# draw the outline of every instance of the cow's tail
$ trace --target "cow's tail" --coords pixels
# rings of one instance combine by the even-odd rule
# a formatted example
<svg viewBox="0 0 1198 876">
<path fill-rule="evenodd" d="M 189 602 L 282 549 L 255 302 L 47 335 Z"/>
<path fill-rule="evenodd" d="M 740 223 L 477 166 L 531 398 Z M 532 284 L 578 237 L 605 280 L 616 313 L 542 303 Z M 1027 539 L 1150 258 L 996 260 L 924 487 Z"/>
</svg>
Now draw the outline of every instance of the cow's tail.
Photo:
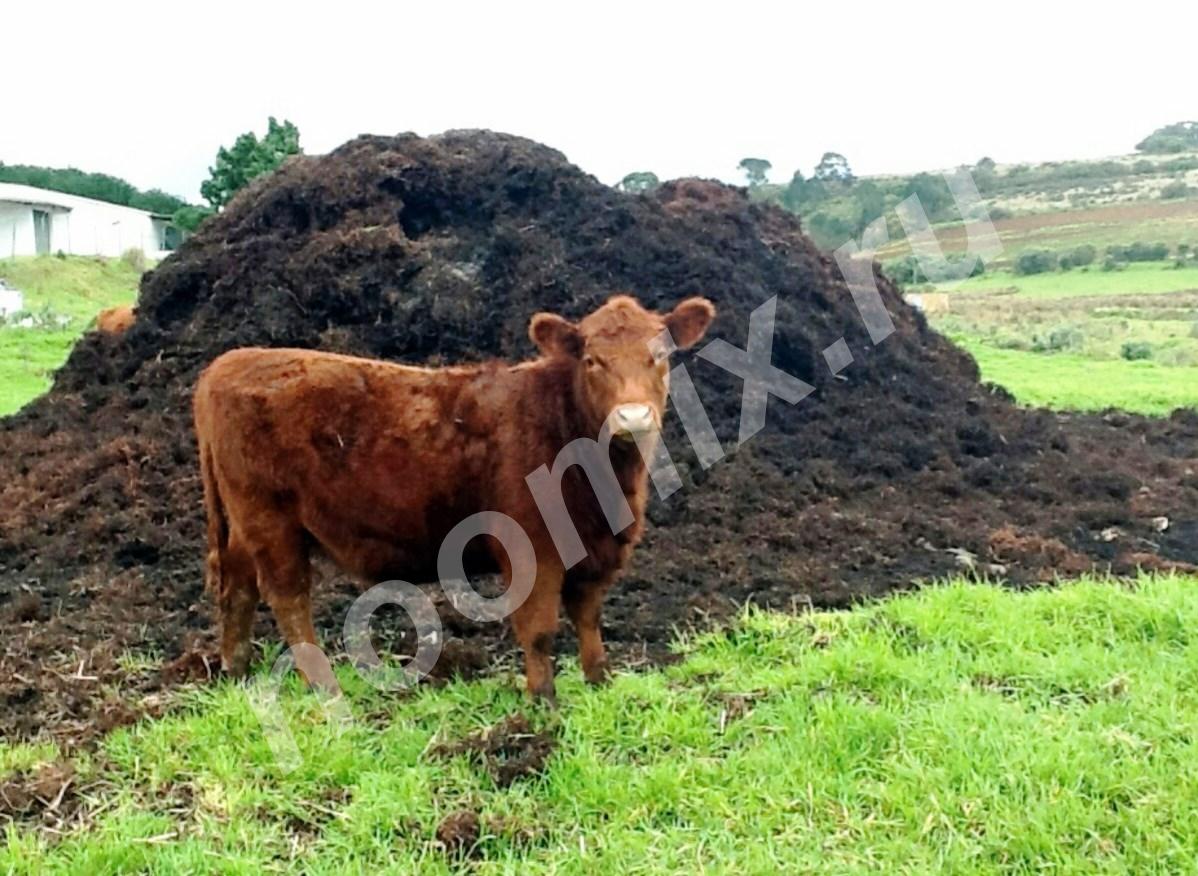
<svg viewBox="0 0 1198 876">
<path fill-rule="evenodd" d="M 215 472 L 212 451 L 207 441 L 201 436 L 199 440 L 200 465 L 207 522 L 207 547 L 205 577 L 206 587 L 213 596 L 219 599 L 222 592 L 222 561 L 229 543 L 229 528 L 224 506 Z"/>
</svg>

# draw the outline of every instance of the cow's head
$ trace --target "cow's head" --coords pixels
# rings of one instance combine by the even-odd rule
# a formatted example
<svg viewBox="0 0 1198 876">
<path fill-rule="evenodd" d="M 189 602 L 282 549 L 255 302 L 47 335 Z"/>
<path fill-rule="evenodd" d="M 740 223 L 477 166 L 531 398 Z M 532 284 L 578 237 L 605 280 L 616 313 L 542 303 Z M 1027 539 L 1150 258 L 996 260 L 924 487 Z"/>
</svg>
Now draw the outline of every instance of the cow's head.
<svg viewBox="0 0 1198 876">
<path fill-rule="evenodd" d="M 715 315 L 713 303 L 699 296 L 682 301 L 668 315 L 648 311 L 630 296 L 617 295 L 576 324 L 552 313 L 537 313 L 530 323 L 530 337 L 544 355 L 565 358 L 574 367 L 574 393 L 593 433 L 597 433 L 605 424 L 613 436 L 628 441 L 659 431 L 667 399 L 669 366 L 667 359 L 668 346 L 660 343 L 660 337 L 667 328 L 675 348 L 688 349 L 702 338 Z"/>
</svg>

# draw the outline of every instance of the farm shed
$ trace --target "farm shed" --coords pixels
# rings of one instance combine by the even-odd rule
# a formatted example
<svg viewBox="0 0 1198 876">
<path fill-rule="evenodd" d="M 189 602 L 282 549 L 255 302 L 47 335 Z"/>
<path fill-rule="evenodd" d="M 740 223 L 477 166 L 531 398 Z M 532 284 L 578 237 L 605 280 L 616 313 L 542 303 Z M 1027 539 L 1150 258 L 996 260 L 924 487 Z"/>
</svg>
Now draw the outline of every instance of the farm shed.
<svg viewBox="0 0 1198 876">
<path fill-rule="evenodd" d="M 168 216 L 106 202 L 20 184 L 0 183 L 0 258 L 56 253 L 115 257 L 130 249 L 141 249 L 150 259 L 161 259 L 181 243 L 183 235 Z"/>
</svg>

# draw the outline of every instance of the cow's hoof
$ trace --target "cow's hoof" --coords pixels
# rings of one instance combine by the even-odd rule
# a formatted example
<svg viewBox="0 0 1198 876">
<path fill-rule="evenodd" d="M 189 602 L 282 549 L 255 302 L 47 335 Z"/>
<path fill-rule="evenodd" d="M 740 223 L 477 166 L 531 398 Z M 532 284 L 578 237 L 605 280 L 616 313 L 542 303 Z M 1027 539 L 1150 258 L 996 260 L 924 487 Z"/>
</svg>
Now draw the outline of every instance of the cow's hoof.
<svg viewBox="0 0 1198 876">
<path fill-rule="evenodd" d="M 598 686 L 603 685 L 609 682 L 611 678 L 611 673 L 605 660 L 591 667 L 584 669 L 584 676 L 587 683 Z"/>
<path fill-rule="evenodd" d="M 533 703 L 542 704 L 552 709 L 557 709 L 557 700 L 555 687 L 551 681 L 550 683 L 536 688 L 530 688 L 529 693 Z"/>
<path fill-rule="evenodd" d="M 232 678 L 243 678 L 248 674 L 250 655 L 247 648 L 243 651 L 239 649 L 235 651 L 231 658 L 227 658 L 222 657 L 221 664 L 221 671 L 223 675 Z"/>
</svg>

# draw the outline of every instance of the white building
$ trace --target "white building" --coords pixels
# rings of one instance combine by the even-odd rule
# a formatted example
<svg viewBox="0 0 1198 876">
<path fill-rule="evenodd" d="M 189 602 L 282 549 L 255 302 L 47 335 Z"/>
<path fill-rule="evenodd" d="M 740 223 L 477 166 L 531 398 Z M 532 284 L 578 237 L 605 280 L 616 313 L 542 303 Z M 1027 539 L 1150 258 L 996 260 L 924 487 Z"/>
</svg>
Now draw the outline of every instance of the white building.
<svg viewBox="0 0 1198 876">
<path fill-rule="evenodd" d="M 0 317 L 7 317 L 24 309 L 24 300 L 23 295 L 19 290 L 15 290 L 6 285 L 4 281 L 0 279 Z"/>
<path fill-rule="evenodd" d="M 61 252 L 74 255 L 94 255 L 116 257 L 131 249 L 141 249 L 148 259 L 162 259 L 180 244 L 184 236 L 168 216 L 31 186 L 0 182 L 0 258 Z"/>
</svg>

